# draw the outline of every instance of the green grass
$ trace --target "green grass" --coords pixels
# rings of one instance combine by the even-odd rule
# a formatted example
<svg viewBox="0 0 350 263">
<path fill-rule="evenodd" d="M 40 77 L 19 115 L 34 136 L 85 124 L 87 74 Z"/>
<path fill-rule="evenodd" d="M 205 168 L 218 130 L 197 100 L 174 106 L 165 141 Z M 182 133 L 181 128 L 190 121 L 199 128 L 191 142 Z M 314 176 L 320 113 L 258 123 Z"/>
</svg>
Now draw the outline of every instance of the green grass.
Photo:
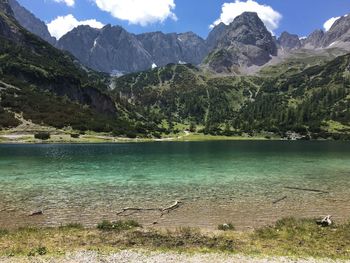
<svg viewBox="0 0 350 263">
<path fill-rule="evenodd" d="M 84 228 L 79 224 L 72 224 L 55 228 L 36 228 L 30 227 L 13 230 L 0 230 L 0 256 L 20 256 L 61 255 L 67 253 L 85 250 L 97 250 L 103 253 L 109 253 L 125 249 L 167 250 L 196 253 L 201 252 L 214 252 L 237 253 L 249 255 L 272 256 L 288 256 L 297 258 L 306 257 L 344 259 L 350 259 L 350 223 L 336 225 L 326 228 L 318 226 L 315 219 L 303 219 L 287 218 L 278 221 L 274 226 L 266 227 L 250 232 L 239 232 L 234 230 L 222 232 L 203 232 L 199 229 L 184 227 L 173 230 L 158 230 L 150 228 L 143 228 L 135 221 L 119 221 L 114 223 L 106 221 L 99 224 L 98 228 Z"/>
</svg>

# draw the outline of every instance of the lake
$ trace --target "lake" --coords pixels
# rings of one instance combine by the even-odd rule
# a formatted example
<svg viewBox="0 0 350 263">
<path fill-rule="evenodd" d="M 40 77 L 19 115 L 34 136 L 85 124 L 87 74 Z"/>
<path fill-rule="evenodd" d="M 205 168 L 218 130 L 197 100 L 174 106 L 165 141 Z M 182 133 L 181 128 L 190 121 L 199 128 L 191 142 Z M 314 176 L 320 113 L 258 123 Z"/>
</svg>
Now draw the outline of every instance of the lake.
<svg viewBox="0 0 350 263">
<path fill-rule="evenodd" d="M 240 230 L 270 224 L 282 217 L 290 216 L 305 217 L 318 217 L 330 214 L 338 221 L 350 220 L 350 142 L 317 141 L 313 142 L 271 141 L 217 141 L 213 142 L 170 142 L 148 143 L 64 145 L 45 144 L 39 145 L 0 145 L 0 227 L 15 227 L 27 225 L 54 226 L 78 221 L 90 227 L 104 219 L 113 220 L 132 218 L 146 224 L 162 227 L 193 226 L 212 229 L 220 223 L 233 222 Z M 179 208 L 161 217 L 158 212 L 132 213 L 126 216 L 116 215 L 123 207 L 166 207 L 172 204 L 176 200 L 183 202 Z M 29 217 L 30 212 L 44 210 L 44 215 Z M 315 189 L 323 192 L 308 191 L 304 189 Z"/>
</svg>

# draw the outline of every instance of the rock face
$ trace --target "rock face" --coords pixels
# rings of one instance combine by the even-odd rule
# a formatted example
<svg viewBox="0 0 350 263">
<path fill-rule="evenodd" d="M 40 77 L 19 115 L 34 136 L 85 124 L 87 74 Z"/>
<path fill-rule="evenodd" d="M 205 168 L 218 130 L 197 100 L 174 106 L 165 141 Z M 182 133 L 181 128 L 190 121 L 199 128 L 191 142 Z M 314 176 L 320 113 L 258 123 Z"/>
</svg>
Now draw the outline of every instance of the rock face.
<svg viewBox="0 0 350 263">
<path fill-rule="evenodd" d="M 145 70 L 150 68 L 155 64 L 158 66 L 163 66 L 172 63 L 179 63 L 183 62 L 195 64 L 199 64 L 207 54 L 207 48 L 203 39 L 191 32 L 182 34 L 165 34 L 161 32 L 148 33 L 137 35 L 132 34 L 121 28 L 123 27 L 107 25 L 102 30 L 94 29 L 88 26 L 81 26 L 72 30 L 60 39 L 57 44 L 58 48 L 66 50 L 70 52 L 80 60 L 84 64 L 96 70 L 109 73 L 117 71 L 122 72 L 132 72 Z"/>
<path fill-rule="evenodd" d="M 48 42 L 53 45 L 55 44 L 56 40 L 55 38 L 51 36 L 45 23 L 39 19 L 34 16 L 33 14 L 23 7 L 15 0 L 8 0 L 9 3 L 13 11 L 14 16 L 19 23 L 26 29 L 36 35 L 40 37 L 44 40 Z"/>
<path fill-rule="evenodd" d="M 316 30 L 308 36 L 303 42 L 303 46 L 307 48 L 313 48 L 318 47 L 320 46 L 325 33 L 321 30 Z"/>
<path fill-rule="evenodd" d="M 287 33 L 289 32 L 283 32 L 277 41 L 280 47 L 284 50 L 290 51 L 291 50 L 299 49 L 302 45 L 298 35 Z"/>
<path fill-rule="evenodd" d="M 321 30 L 317 30 L 310 34 L 303 44 L 303 47 L 310 49 L 317 48 L 325 48 L 329 47 L 336 46 L 342 43 L 350 43 L 350 16 L 346 15 L 337 20 L 330 29 L 329 31 L 325 32 Z"/>
<path fill-rule="evenodd" d="M 147 33 L 136 36 L 141 43 L 145 50 L 151 55 L 153 62 L 158 66 L 164 66 L 171 63 L 177 63 L 181 62 L 195 64 L 200 64 L 207 53 L 207 48 L 204 40 L 195 34 L 191 32 L 180 34 L 173 33 L 169 34 L 165 34 L 161 32 L 156 32 L 152 33 Z"/>
<path fill-rule="evenodd" d="M 140 43 L 134 35 L 130 34 L 122 28 L 118 26 L 113 27 L 109 24 L 100 30 L 92 28 L 88 26 L 80 26 L 74 29 L 59 40 L 56 47 L 69 51 L 85 65 L 93 69 L 104 72 L 112 72 L 116 70 L 121 71 L 130 72 L 148 69 L 152 64 L 151 56 L 145 51 Z"/>
<path fill-rule="evenodd" d="M 350 40 L 350 16 L 346 15 L 338 19 L 333 25 L 330 29 L 330 30 L 326 32 L 322 40 L 322 47 L 327 47 L 331 45 L 336 42 L 349 42 Z"/>
<path fill-rule="evenodd" d="M 5 13 L 11 15 L 13 15 L 13 10 L 12 10 L 10 5 L 8 1 L 9 0 L 0 0 L 0 10 L 1 10 Z"/>
<path fill-rule="evenodd" d="M 207 40 L 208 45 L 214 49 L 205 61 L 211 69 L 217 72 L 232 72 L 233 68 L 247 67 L 255 65 L 259 66 L 263 65 L 269 61 L 272 56 L 277 56 L 277 47 L 276 42 L 256 13 L 246 12 L 235 18 L 233 22 L 229 25 L 220 24 L 214 28 Z"/>
</svg>

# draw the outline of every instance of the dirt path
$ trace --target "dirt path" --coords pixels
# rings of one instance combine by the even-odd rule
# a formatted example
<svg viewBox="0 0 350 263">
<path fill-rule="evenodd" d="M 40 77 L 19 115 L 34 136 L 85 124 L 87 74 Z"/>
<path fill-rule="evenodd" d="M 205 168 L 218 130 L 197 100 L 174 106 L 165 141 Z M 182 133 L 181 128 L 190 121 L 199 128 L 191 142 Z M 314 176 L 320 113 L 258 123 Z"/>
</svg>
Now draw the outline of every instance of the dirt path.
<svg viewBox="0 0 350 263">
<path fill-rule="evenodd" d="M 107 255 L 100 255 L 95 252 L 81 252 L 69 255 L 62 258 L 39 257 L 23 258 L 0 258 L 0 262 L 5 263 L 37 263 L 41 262 L 44 263 L 48 262 L 53 263 L 126 263 L 179 263 L 177 262 L 186 263 L 231 263 L 341 263 L 350 262 L 350 260 L 346 260 L 316 259 L 308 258 L 310 259 L 296 259 L 281 257 L 270 257 L 266 258 L 260 257 L 254 257 L 239 255 L 215 254 L 192 254 L 165 252 L 129 251 L 125 250 L 115 254 Z"/>
</svg>

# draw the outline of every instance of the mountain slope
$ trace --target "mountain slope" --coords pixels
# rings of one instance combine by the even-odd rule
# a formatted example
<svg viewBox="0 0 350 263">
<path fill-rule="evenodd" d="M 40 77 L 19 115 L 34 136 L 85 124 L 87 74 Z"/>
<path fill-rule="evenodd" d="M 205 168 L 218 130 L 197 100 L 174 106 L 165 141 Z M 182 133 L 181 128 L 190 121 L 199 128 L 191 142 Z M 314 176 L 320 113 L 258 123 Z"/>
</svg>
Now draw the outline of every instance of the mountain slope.
<svg viewBox="0 0 350 263">
<path fill-rule="evenodd" d="M 80 130 L 88 129 L 97 131 L 124 130 L 119 127 L 123 122 L 127 130 L 129 124 L 119 119 L 115 104 L 105 92 L 107 89 L 104 76 L 89 72 L 80 67 L 70 55 L 61 52 L 42 40 L 23 29 L 12 16 L 12 12 L 7 1 L 1 0 L 1 4 L 6 13 L 0 11 L 0 110 L 1 117 L 6 117 L 7 121 L 0 121 L 1 127 L 12 127 L 19 123 L 14 117 L 14 113 L 23 114 L 24 118 L 31 120 L 35 123 L 54 126 L 60 128 L 68 125 Z"/>
<path fill-rule="evenodd" d="M 16 0 L 9 0 L 9 3 L 16 19 L 21 25 L 29 31 L 36 35 L 40 37 L 44 40 L 53 45 L 57 42 L 55 38 L 51 36 L 45 23 L 39 19 L 37 18 L 30 12 L 25 8 L 20 5 Z"/>
</svg>

